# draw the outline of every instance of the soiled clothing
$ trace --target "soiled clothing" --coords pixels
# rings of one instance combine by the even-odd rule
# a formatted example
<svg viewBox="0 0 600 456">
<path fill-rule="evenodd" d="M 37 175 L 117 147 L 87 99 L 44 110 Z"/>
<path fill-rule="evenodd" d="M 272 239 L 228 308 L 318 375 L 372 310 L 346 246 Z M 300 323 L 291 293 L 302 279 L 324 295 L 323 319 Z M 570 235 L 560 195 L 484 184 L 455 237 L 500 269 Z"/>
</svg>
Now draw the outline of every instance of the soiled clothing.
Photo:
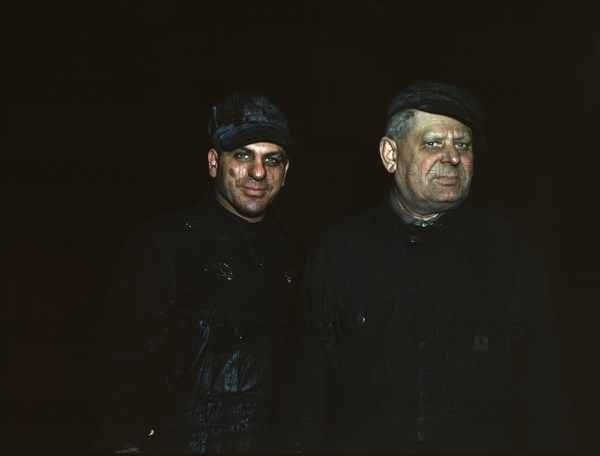
<svg viewBox="0 0 600 456">
<path fill-rule="evenodd" d="M 262 452 L 268 449 L 274 406 L 274 391 L 281 358 L 281 343 L 296 280 L 297 250 L 270 216 L 257 223 L 250 223 L 225 210 L 211 195 L 207 195 L 195 207 L 179 213 L 157 217 L 139 227 L 127 242 L 120 258 L 109 295 L 109 311 L 105 327 L 106 340 L 100 350 L 106 355 L 97 375 L 102 410 L 99 429 L 99 448 L 111 451 L 132 450 L 178 452 Z"/>
<path fill-rule="evenodd" d="M 287 412 L 280 423 L 278 449 L 287 452 L 393 453 L 410 452 L 509 452 L 515 450 L 567 450 L 572 443 L 569 409 L 560 357 L 555 316 L 548 307 L 546 286 L 540 257 L 533 245 L 502 219 L 464 206 L 448 212 L 426 227 L 405 223 L 394 210 L 389 195 L 378 207 L 338 224 L 316 245 L 306 261 L 301 304 L 294 319 L 299 325 L 290 335 L 286 352 L 282 396 Z"/>
</svg>

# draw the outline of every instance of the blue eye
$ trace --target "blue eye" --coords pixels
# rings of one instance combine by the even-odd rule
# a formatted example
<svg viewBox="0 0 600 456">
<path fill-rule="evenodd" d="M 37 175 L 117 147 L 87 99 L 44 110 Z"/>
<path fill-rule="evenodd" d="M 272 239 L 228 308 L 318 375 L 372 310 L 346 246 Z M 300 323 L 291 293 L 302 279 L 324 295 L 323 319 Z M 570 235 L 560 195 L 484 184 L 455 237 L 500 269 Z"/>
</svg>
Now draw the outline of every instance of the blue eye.
<svg viewBox="0 0 600 456">
<path fill-rule="evenodd" d="M 234 158 L 237 160 L 246 160 L 250 158 L 248 153 L 242 152 L 237 152 L 234 154 Z"/>
<path fill-rule="evenodd" d="M 273 154 L 275 155 L 270 155 L 265 157 L 264 160 L 265 165 L 273 167 L 276 167 L 280 165 L 284 162 L 284 158 L 282 155 L 278 154 Z"/>
<path fill-rule="evenodd" d="M 276 157 L 269 157 L 265 159 L 265 163 L 270 166 L 276 166 L 280 165 L 282 161 L 280 158 Z"/>
</svg>

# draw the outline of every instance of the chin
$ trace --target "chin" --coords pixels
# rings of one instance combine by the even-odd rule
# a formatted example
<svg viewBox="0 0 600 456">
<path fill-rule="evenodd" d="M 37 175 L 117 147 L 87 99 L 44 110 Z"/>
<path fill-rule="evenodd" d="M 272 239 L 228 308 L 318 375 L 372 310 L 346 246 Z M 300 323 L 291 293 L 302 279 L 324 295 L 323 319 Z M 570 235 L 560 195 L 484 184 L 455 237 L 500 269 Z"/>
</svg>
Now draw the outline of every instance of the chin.
<svg viewBox="0 0 600 456">
<path fill-rule="evenodd" d="M 444 210 L 454 209 L 461 205 L 464 201 L 467 195 L 465 195 L 458 198 L 449 198 L 445 200 L 443 200 L 438 203 L 439 205 L 444 207 L 443 211 Z"/>
<path fill-rule="evenodd" d="M 260 208 L 239 207 L 241 208 L 237 208 L 238 212 L 239 213 L 245 217 L 254 218 L 264 215 L 267 209 L 266 207 Z"/>
<path fill-rule="evenodd" d="M 460 190 L 462 191 L 453 191 L 445 193 L 440 194 L 438 200 L 440 203 L 444 202 L 449 203 L 461 202 L 465 199 L 468 194 L 468 191 Z"/>
</svg>

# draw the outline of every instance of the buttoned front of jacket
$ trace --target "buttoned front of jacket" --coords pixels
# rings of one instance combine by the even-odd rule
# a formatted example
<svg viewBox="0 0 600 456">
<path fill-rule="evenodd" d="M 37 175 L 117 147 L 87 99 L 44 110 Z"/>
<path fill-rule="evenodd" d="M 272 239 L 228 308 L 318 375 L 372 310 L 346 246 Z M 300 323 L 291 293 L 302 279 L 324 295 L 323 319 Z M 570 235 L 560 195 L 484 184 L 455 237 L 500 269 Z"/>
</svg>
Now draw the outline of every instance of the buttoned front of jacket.
<svg viewBox="0 0 600 456">
<path fill-rule="evenodd" d="M 545 448 L 556 435 L 564 405 L 555 325 L 548 311 L 542 265 L 533 246 L 503 220 L 465 207 L 446 213 L 430 226 L 422 227 L 405 224 L 386 202 L 333 228 L 315 248 L 307 261 L 302 304 L 296 317 L 307 337 L 289 344 L 283 393 L 285 400 L 301 409 L 321 411 L 311 416 L 290 416 L 282 422 L 282 449 L 296 451 L 312 449 L 343 452 L 509 451 L 519 446 L 515 426 L 523 439 L 522 448 Z M 528 416 L 532 403 L 544 418 Z"/>
<path fill-rule="evenodd" d="M 152 219 L 135 231 L 124 248 L 109 295 L 109 311 L 106 328 L 129 327 L 129 340 L 110 340 L 100 349 L 109 356 L 99 373 L 100 397 L 108 411 L 102 415 L 100 433 L 105 449 L 123 449 L 131 442 L 142 450 L 163 452 L 262 452 L 269 448 L 270 427 L 274 416 L 274 392 L 281 359 L 281 347 L 288 315 L 288 309 L 297 279 L 298 254 L 294 246 L 271 219 L 253 225 L 226 211 L 210 196 L 206 196 L 196 207 L 186 211 Z M 128 403 L 134 406 L 127 421 L 114 422 L 110 415 Z"/>
</svg>

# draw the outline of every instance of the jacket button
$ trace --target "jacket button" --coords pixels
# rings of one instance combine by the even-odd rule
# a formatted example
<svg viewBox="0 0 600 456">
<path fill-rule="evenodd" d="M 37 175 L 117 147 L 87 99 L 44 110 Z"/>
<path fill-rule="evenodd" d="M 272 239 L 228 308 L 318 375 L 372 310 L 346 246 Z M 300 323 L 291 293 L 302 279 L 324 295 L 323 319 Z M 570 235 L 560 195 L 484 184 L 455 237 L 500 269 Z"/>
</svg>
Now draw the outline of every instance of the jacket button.
<svg viewBox="0 0 600 456">
<path fill-rule="evenodd" d="M 421 241 L 421 240 L 418 236 L 412 235 L 409 238 L 410 243 L 414 244 L 422 242 Z"/>
<path fill-rule="evenodd" d="M 427 442 L 431 441 L 431 432 L 426 432 L 421 431 L 417 432 L 417 438 L 419 442 Z"/>
<path fill-rule="evenodd" d="M 362 327 L 365 325 L 366 319 L 362 311 L 359 311 L 356 318 L 356 322 L 358 326 Z"/>
</svg>

